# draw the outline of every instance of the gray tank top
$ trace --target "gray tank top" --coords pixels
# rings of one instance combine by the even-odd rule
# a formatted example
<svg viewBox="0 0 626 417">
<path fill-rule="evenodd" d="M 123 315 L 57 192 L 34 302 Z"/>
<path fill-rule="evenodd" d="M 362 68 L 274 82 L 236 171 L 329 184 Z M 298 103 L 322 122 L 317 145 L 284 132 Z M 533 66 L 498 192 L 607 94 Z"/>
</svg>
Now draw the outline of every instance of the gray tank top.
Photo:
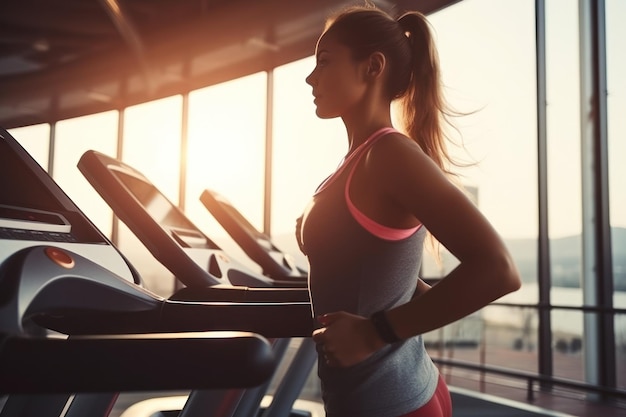
<svg viewBox="0 0 626 417">
<path fill-rule="evenodd" d="M 317 192 L 304 213 L 302 229 L 302 244 L 309 261 L 309 287 L 315 317 L 330 312 L 344 311 L 367 317 L 380 310 L 387 310 L 409 301 L 414 293 L 422 257 L 424 239 L 426 231 L 423 227 L 408 237 L 398 240 L 387 240 L 376 236 L 361 226 L 347 208 L 345 188 L 350 171 L 364 151 L 330 181 L 326 181 L 322 190 Z M 347 368 L 328 367 L 323 360 L 318 360 L 318 374 L 321 380 L 323 398 L 328 417 L 395 417 L 415 410 L 426 403 L 435 392 L 438 380 L 438 371 L 425 350 L 421 335 L 385 347 L 361 363 Z M 375 141 L 368 141 L 365 146 L 371 146 Z"/>
</svg>

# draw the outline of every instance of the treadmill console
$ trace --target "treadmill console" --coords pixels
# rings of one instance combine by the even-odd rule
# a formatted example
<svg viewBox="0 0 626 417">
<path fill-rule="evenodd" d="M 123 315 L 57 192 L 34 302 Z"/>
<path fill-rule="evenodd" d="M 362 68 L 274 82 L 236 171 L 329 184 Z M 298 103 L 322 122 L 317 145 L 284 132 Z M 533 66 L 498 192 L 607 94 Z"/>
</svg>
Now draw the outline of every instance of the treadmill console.
<svg viewBox="0 0 626 417">
<path fill-rule="evenodd" d="M 200 197 L 200 201 L 222 226 L 242 248 L 248 256 L 261 266 L 265 274 L 277 280 L 284 280 L 289 281 L 294 285 L 299 283 L 306 285 L 307 271 L 297 266 L 292 256 L 276 247 L 268 235 L 259 231 L 222 195 L 209 189 L 203 191 Z"/>
<path fill-rule="evenodd" d="M 50 244 L 72 251 L 90 259 L 116 274 L 131 282 L 139 283 L 140 279 L 136 272 L 121 254 L 111 243 L 81 211 L 48 174 L 17 141 L 8 131 L 0 128 L 0 205 L 0 264 L 15 253 L 25 248 L 39 245 L 43 243 Z"/>
<path fill-rule="evenodd" d="M 143 243 L 153 256 L 167 268 L 184 284 L 189 287 L 202 287 L 218 285 L 230 285 L 256 287 L 265 287 L 274 285 L 271 279 L 261 274 L 254 272 L 226 255 L 222 249 L 189 220 L 181 210 L 177 207 L 143 174 L 127 164 L 96 151 L 91 150 L 84 153 L 78 164 L 79 169 L 91 184 L 111 207 L 115 213 Z"/>
</svg>

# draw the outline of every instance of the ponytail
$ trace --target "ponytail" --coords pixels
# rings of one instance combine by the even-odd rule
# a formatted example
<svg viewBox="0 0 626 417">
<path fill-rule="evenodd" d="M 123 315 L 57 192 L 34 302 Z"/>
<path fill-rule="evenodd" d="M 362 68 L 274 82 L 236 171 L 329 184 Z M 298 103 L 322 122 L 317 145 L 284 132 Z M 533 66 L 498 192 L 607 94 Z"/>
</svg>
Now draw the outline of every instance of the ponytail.
<svg viewBox="0 0 626 417">
<path fill-rule="evenodd" d="M 448 108 L 443 95 L 438 56 L 430 26 L 424 15 L 418 12 L 410 12 L 403 15 L 398 19 L 398 23 L 407 36 L 413 57 L 411 77 L 403 95 L 398 98 L 397 102 L 400 106 L 403 126 L 408 136 L 418 143 L 425 153 L 445 172 L 450 173 L 447 167 L 451 164 L 456 165 L 450 156 L 446 147 L 446 137 L 443 127 L 443 123 L 449 123 L 448 118 L 452 113 Z"/>
</svg>

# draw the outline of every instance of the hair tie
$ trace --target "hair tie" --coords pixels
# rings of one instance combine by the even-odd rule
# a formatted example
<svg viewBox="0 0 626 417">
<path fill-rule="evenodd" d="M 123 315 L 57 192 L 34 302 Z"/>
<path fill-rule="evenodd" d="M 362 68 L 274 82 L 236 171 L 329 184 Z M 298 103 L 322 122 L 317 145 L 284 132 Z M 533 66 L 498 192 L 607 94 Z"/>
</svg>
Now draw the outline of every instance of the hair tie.
<svg viewBox="0 0 626 417">
<path fill-rule="evenodd" d="M 410 19 L 408 16 L 408 14 L 404 14 L 397 19 L 397 23 L 398 23 L 401 29 L 407 38 L 411 38 L 412 33 L 412 29 L 413 29 L 410 23 Z"/>
</svg>

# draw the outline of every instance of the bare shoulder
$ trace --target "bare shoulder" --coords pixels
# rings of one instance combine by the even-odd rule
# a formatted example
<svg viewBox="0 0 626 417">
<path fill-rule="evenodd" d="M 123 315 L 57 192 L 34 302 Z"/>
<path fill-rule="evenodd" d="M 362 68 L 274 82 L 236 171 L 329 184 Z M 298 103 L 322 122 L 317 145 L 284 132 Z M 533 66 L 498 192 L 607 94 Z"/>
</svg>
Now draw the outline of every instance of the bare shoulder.
<svg viewBox="0 0 626 417">
<path fill-rule="evenodd" d="M 375 150 L 376 153 L 385 154 L 397 152 L 404 152 L 409 151 L 413 152 L 422 151 L 419 145 L 413 140 L 401 132 L 392 132 L 382 137 L 372 146 L 372 150 Z"/>
<path fill-rule="evenodd" d="M 366 164 L 367 177 L 369 182 L 380 196 L 386 196 L 397 207 L 409 212 L 427 226 L 438 219 L 442 207 L 464 204 L 464 196 L 443 171 L 421 148 L 416 142 L 402 134 L 392 134 L 378 140 L 367 155 Z"/>
<path fill-rule="evenodd" d="M 434 175 L 444 175 L 432 160 L 415 141 L 401 133 L 397 132 L 385 136 L 376 142 L 369 151 L 366 157 L 366 163 L 368 171 L 375 173 L 377 178 L 386 182 L 392 179 L 394 183 L 400 179 L 408 180 L 412 178 L 415 180 L 424 179 Z"/>
</svg>

